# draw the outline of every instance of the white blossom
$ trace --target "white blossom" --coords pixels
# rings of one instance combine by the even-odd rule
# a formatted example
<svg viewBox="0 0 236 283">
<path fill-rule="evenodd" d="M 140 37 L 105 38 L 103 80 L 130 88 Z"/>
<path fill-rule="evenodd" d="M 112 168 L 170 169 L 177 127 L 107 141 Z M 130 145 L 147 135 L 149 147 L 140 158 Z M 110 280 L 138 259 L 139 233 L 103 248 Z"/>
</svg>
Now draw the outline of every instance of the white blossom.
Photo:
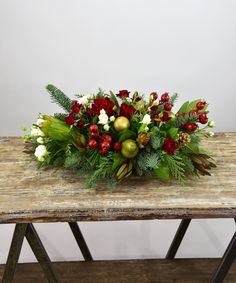
<svg viewBox="0 0 236 283">
<path fill-rule="evenodd" d="M 36 123 L 40 128 L 45 121 L 44 119 L 39 118 Z"/>
<path fill-rule="evenodd" d="M 37 141 L 39 144 L 43 144 L 44 143 L 44 139 L 42 137 L 38 137 L 37 140 Z"/>
<path fill-rule="evenodd" d="M 78 103 L 83 105 L 87 105 L 89 100 L 91 97 L 91 95 L 85 95 L 83 96 L 78 98 Z"/>
<path fill-rule="evenodd" d="M 111 116 L 110 119 L 111 122 L 114 122 L 115 120 L 115 116 Z"/>
<path fill-rule="evenodd" d="M 210 121 L 208 124 L 208 127 L 213 128 L 216 126 L 215 122 L 214 121 Z"/>
<path fill-rule="evenodd" d="M 214 135 L 214 132 L 208 132 L 208 136 L 211 137 L 215 136 Z"/>
<path fill-rule="evenodd" d="M 106 124 L 103 126 L 104 130 L 109 131 L 110 127 L 108 124 Z"/>
<path fill-rule="evenodd" d="M 149 114 L 145 114 L 142 120 L 141 122 L 140 120 L 140 123 L 145 124 L 147 125 L 151 123 L 151 118 Z"/>
<path fill-rule="evenodd" d="M 35 150 L 35 151 L 34 155 L 36 156 L 38 160 L 42 162 L 48 154 L 48 152 L 45 146 L 43 145 L 39 145 Z"/>
<path fill-rule="evenodd" d="M 98 116 L 99 122 L 97 123 L 102 124 L 104 125 L 108 123 L 108 116 L 103 108 L 101 111 L 100 109 L 100 115 Z"/>
<path fill-rule="evenodd" d="M 34 137 L 44 136 L 44 133 L 37 127 L 32 127 L 31 130 L 31 136 Z"/>
</svg>

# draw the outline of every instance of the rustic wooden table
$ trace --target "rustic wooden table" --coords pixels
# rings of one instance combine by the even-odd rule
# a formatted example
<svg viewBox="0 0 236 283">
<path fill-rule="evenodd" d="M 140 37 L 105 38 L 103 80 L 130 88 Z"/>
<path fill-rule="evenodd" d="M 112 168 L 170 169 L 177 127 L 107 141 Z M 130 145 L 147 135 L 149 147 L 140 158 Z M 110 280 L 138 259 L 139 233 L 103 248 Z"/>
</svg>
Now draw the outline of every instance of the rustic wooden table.
<svg viewBox="0 0 236 283">
<path fill-rule="evenodd" d="M 236 133 L 218 133 L 213 139 L 205 141 L 205 146 L 214 153 L 217 165 L 216 169 L 212 170 L 212 176 L 198 179 L 192 177 L 183 188 L 175 181 L 164 183 L 155 179 L 131 178 L 118 185 L 115 191 L 108 190 L 104 184 L 93 190 L 86 189 L 84 179 L 69 171 L 60 169 L 37 170 L 37 164 L 31 157 L 23 152 L 24 146 L 20 138 L 10 137 L 0 137 L 0 223 L 12 223 L 16 224 L 6 265 L 0 265 L 0 277 L 4 283 L 17 282 L 96 282 L 190 282 L 236 282 L 236 266 L 233 262 L 236 256 L 236 232 L 221 259 L 174 259 L 174 258 L 192 218 L 236 218 Z M 76 221 L 91 221 L 134 220 L 139 219 L 182 219 L 165 259 L 153 260 L 94 261 Z M 85 260 L 84 262 L 62 263 L 52 263 L 33 225 L 34 222 L 68 222 Z M 38 264 L 17 264 L 24 236 L 29 243 L 44 272 L 40 270 Z"/>
</svg>

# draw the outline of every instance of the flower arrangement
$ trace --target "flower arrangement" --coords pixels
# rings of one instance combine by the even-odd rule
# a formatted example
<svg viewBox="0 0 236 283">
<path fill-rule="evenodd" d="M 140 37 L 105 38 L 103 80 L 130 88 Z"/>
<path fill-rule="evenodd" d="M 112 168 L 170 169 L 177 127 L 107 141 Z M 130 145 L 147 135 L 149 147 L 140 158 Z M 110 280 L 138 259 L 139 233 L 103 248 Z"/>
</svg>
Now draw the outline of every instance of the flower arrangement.
<svg viewBox="0 0 236 283">
<path fill-rule="evenodd" d="M 133 174 L 141 176 L 147 176 L 156 177 L 162 180 L 169 180 L 172 176 L 181 182 L 185 180 L 186 176 L 193 174 L 198 175 L 210 175 L 209 170 L 215 166 L 211 156 L 200 145 L 201 137 L 210 137 L 214 134 L 205 129 L 215 127 L 214 121 L 208 121 L 207 103 L 201 99 L 190 102 L 185 102 L 176 113 L 171 111 L 177 98 L 177 94 L 170 95 L 166 92 L 159 97 L 156 92 L 152 92 L 147 100 L 137 92 L 132 94 L 126 90 L 121 90 L 116 94 L 110 91 L 109 95 L 100 89 L 97 94 L 84 96 L 76 94 L 77 100 L 72 100 L 53 85 L 47 85 L 47 89 L 53 102 L 58 104 L 64 109 L 65 113 L 57 113 L 52 116 L 40 114 L 36 124 L 32 125 L 30 134 L 24 136 L 25 142 L 33 146 L 34 155 L 42 166 L 61 166 L 75 170 L 79 173 L 88 175 L 87 184 L 89 188 L 99 181 L 104 179 L 113 184 L 124 179 Z M 201 123 L 204 127 L 200 128 Z"/>
</svg>

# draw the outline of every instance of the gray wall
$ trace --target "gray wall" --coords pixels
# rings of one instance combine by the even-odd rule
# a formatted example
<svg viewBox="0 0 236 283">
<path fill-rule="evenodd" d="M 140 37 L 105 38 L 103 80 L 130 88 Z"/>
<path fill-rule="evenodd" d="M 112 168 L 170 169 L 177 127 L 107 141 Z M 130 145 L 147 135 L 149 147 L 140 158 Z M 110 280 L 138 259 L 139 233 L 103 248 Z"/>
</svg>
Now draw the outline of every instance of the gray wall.
<svg viewBox="0 0 236 283">
<path fill-rule="evenodd" d="M 205 98 L 210 104 L 211 117 L 217 124 L 217 131 L 236 131 L 234 112 L 236 101 L 235 96 L 236 38 L 235 34 L 236 26 L 236 1 L 232 0 L 155 0 L 116 0 L 83 0 L 0 0 L 0 135 L 22 135 L 21 126 L 28 126 L 35 121 L 39 112 L 52 113 L 59 110 L 56 105 L 51 104 L 43 86 L 51 82 L 69 94 L 95 92 L 98 87 L 116 90 L 120 89 L 139 90 L 144 93 L 156 90 L 161 93 L 165 91 L 181 93 L 178 104 L 188 99 Z M 163 257 L 179 221 L 134 221 L 136 222 L 85 223 L 81 225 L 95 258 Z M 192 222 L 178 256 L 217 256 L 221 255 L 235 228 L 232 220 L 201 220 Z M 40 233 L 52 257 L 57 260 L 81 258 L 66 224 L 37 224 Z M 4 262 L 13 229 L 13 225 L 1 225 L 0 242 L 5 244 L 0 244 L 0 262 Z M 29 261 L 34 259 L 26 243 L 20 260 Z"/>
</svg>

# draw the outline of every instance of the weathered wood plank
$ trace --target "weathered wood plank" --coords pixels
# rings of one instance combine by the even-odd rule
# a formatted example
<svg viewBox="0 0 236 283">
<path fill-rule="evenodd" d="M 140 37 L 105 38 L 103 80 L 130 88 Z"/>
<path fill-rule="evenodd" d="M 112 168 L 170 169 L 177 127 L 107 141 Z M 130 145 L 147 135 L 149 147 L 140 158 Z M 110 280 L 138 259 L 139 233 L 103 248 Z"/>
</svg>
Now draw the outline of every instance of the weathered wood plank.
<svg viewBox="0 0 236 283">
<path fill-rule="evenodd" d="M 31 160 L 31 157 L 23 152 L 24 146 L 19 138 L 0 138 L 0 223 L 71 221 L 123 220 L 134 219 L 154 219 L 161 218 L 165 219 L 184 218 L 236 217 L 236 133 L 222 133 L 205 142 L 204 146 L 213 152 L 218 167 L 212 170 L 212 176 L 201 177 L 200 179 L 194 177 L 186 182 L 185 186 L 181 187 L 176 181 L 161 182 L 156 179 L 149 179 L 133 177 L 118 185 L 115 191 L 112 191 L 103 184 L 95 189 L 85 189 L 85 177 L 81 177 L 70 171 L 57 168 L 46 170 L 37 170 L 37 163 Z"/>
<path fill-rule="evenodd" d="M 55 267 L 58 271 L 60 278 L 63 283 L 75 283 L 79 282 L 84 283 L 133 283 L 152 283 L 156 282 L 161 283 L 208 283 L 211 275 L 214 271 L 219 263 L 219 259 L 178 259 L 169 261 L 165 260 L 137 260 L 115 261 L 76 262 L 62 262 L 54 263 Z M 38 263 L 34 264 L 30 263 L 28 264 L 18 264 L 13 283 L 48 283 Z M 224 282 L 227 283 L 236 283 L 236 261 L 232 266 Z M 3 264 L 0 267 L 0 280 L 3 272 Z"/>
</svg>

